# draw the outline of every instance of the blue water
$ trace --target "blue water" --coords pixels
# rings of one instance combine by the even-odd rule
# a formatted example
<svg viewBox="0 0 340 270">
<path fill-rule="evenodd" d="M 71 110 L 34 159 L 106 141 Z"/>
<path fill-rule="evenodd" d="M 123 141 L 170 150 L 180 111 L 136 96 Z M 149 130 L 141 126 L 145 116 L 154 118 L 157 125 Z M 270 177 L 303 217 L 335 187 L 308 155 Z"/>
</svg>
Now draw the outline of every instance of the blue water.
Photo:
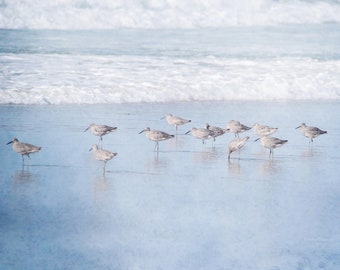
<svg viewBox="0 0 340 270">
<path fill-rule="evenodd" d="M 320 269 L 335 270 L 340 267 L 339 244 L 339 164 L 339 106 L 338 102 L 239 102 L 152 103 L 91 105 L 0 105 L 1 134 L 0 203 L 0 263 L 6 269 L 288 269 Z M 227 144 L 234 138 L 234 134 L 226 134 L 213 142 L 207 139 L 206 144 L 184 133 L 192 127 L 201 127 L 207 123 L 223 127 L 232 118 L 250 126 L 257 122 L 279 127 L 276 137 L 289 140 L 287 144 L 275 150 L 273 159 L 269 159 L 269 153 L 260 146 L 252 130 L 240 136 L 249 136 L 250 140 L 240 153 L 233 153 L 231 161 L 227 161 Z M 94 160 L 89 149 L 99 139 L 84 130 L 90 122 L 103 123 L 118 127 L 118 131 L 103 137 L 103 148 L 118 153 L 117 157 L 108 162 L 104 176 L 101 162 Z M 174 134 L 176 129 L 159 118 L 170 112 L 192 120 L 190 124 L 180 127 L 176 139 L 160 142 L 160 153 L 153 152 L 154 144 L 139 132 L 147 126 Z M 31 155 L 31 166 L 26 158 L 24 167 L 19 155 L 6 145 L 13 137 L 42 147 L 41 152 Z M 315 140 L 312 147 L 296 128 L 302 121 L 329 131 Z"/>
<path fill-rule="evenodd" d="M 278 1 L 272 0 L 210 1 L 104 1 L 4 1 L 0 4 L 0 269 L 186 269 L 294 270 L 311 269 L 336 270 L 340 268 L 339 210 L 340 204 L 339 165 L 340 65 L 340 1 Z M 278 127 L 276 137 L 287 140 L 287 144 L 275 150 L 273 158 L 269 158 L 268 150 L 262 148 L 252 130 L 240 135 L 251 137 L 244 148 L 227 161 L 227 145 L 235 137 L 231 133 L 204 144 L 186 133 L 191 127 L 202 127 L 208 124 L 223 127 L 233 118 L 249 126 L 258 123 Z M 104 137 L 103 148 L 119 154 L 107 164 L 105 174 L 102 163 L 94 159 L 89 149 L 99 139 L 84 129 L 92 122 L 118 127 L 117 131 Z M 175 128 L 160 119 L 169 113 L 193 120 L 190 124 L 180 127 L 174 139 L 160 142 L 160 153 L 153 152 L 154 143 L 138 132 L 147 127 L 175 134 Z M 7 143 L 14 138 L 43 147 L 23 163 L 21 158 Z M 302 122 L 328 131 L 311 143 L 296 129 Z"/>
<path fill-rule="evenodd" d="M 199 29 L 156 29 L 127 29 L 105 30 L 12 30 L 1 29 L 0 53 L 5 54 L 47 54 L 125 56 L 163 57 L 180 57 L 187 58 L 204 57 L 257 59 L 261 58 L 300 57 L 308 57 L 323 60 L 338 60 L 340 55 L 337 45 L 340 41 L 340 28 L 338 24 L 327 24 L 323 25 L 296 25 L 256 27 L 234 27 Z"/>
</svg>

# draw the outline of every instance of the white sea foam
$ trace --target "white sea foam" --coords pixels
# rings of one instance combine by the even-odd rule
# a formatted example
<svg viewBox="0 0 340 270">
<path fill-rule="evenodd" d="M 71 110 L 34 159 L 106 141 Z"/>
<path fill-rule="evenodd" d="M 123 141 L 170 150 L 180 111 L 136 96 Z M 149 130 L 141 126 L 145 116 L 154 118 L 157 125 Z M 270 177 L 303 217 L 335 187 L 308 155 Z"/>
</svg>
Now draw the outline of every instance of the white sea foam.
<svg viewBox="0 0 340 270">
<path fill-rule="evenodd" d="M 339 24 L 324 24 L 322 25 L 297 25 L 265 27 L 238 27 L 185 30 L 181 29 L 171 30 L 125 30 L 66 31 L 46 30 L 0 30 L 0 104 L 75 104 L 154 102 L 246 100 L 273 100 L 340 99 L 340 57 L 338 48 L 340 40 Z"/>
<path fill-rule="evenodd" d="M 104 0 L 81 0 L 77 1 L 69 0 L 48 1 L 34 0 L 1 0 L 0 5 L 0 28 L 16 29 L 20 28 L 31 29 L 101 29 L 124 28 L 192 28 L 252 25 L 301 24 L 310 24 L 330 22 L 340 22 L 340 2 L 335 0 L 304 1 L 296 0 L 287 1 L 265 0 L 192 0 L 187 1 L 179 0 L 135 0 L 131 1 L 121 0 L 110 1 Z"/>
<path fill-rule="evenodd" d="M 88 56 L 80 55 L 76 56 L 60 55 L 21 55 L 15 58 L 11 57 L 6 58 L 5 80 L 0 81 L 0 104 L 58 104 L 150 102 L 197 101 L 252 100 L 279 100 L 340 99 L 340 61 L 323 61 L 307 58 L 261 59 L 248 60 L 205 57 L 194 59 L 176 59 L 165 57 L 112 56 Z"/>
</svg>

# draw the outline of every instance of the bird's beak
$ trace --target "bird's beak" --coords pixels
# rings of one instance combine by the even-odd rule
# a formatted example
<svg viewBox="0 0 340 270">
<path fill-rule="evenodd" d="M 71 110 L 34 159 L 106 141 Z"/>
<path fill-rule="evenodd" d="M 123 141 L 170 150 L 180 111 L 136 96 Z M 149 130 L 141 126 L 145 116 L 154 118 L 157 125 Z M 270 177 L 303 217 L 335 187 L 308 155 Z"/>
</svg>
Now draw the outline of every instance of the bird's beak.
<svg viewBox="0 0 340 270">
<path fill-rule="evenodd" d="M 166 118 L 165 116 L 163 117 L 161 117 L 160 120 L 162 120 Z"/>
<path fill-rule="evenodd" d="M 89 150 L 89 152 L 93 150 L 92 146 Z"/>
<path fill-rule="evenodd" d="M 84 131 L 85 132 L 91 127 L 87 127 Z"/>
<path fill-rule="evenodd" d="M 301 125 L 295 128 L 296 129 L 301 128 Z"/>
<path fill-rule="evenodd" d="M 13 141 L 13 140 L 9 142 L 5 145 L 8 145 L 14 142 Z"/>
<path fill-rule="evenodd" d="M 258 139 L 254 140 L 255 143 L 257 141 L 261 138 L 256 138 Z"/>
<path fill-rule="evenodd" d="M 138 133 L 139 134 L 140 134 L 144 132 L 146 130 L 143 130 Z"/>
<path fill-rule="evenodd" d="M 192 130 L 190 130 L 186 132 L 185 135 L 189 134 L 191 131 Z"/>
</svg>

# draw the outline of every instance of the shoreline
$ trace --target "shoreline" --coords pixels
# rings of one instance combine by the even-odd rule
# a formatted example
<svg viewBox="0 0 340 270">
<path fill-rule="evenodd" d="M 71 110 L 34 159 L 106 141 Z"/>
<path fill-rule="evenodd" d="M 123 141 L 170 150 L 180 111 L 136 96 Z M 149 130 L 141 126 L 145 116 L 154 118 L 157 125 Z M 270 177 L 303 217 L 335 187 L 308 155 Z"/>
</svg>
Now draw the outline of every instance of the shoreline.
<svg viewBox="0 0 340 270">
<path fill-rule="evenodd" d="M 8 105 L 0 106 L 0 114 L 2 130 L 0 134 L 1 149 L 0 186 L 0 203 L 4 219 L 1 223 L 0 237 L 5 240 L 0 253 L 0 263 L 8 268 L 66 268 L 74 264 L 83 269 L 132 269 L 137 265 L 142 269 L 197 269 L 197 256 L 201 265 L 207 265 L 214 270 L 232 265 L 232 269 L 296 269 L 291 266 L 330 265 L 327 270 L 337 269 L 340 264 L 337 254 L 340 233 L 338 223 L 339 196 L 340 192 L 337 169 L 340 157 L 338 147 L 333 144 L 339 140 L 338 116 L 340 109 L 337 102 L 316 102 L 310 103 L 232 103 L 193 103 L 141 104 L 54 106 Z M 228 163 L 226 145 L 235 138 L 233 134 L 226 134 L 204 144 L 185 132 L 194 126 L 200 127 L 206 123 L 224 126 L 233 117 L 248 125 L 257 120 L 264 124 L 278 125 L 277 137 L 288 140 L 287 144 L 275 150 L 273 159 L 268 158 L 269 152 L 253 141 L 255 136 L 252 130 L 240 135 L 252 137 L 239 154 L 233 153 Z M 107 163 L 104 175 L 102 162 L 95 160 L 89 149 L 99 138 L 83 130 L 92 122 L 117 126 L 118 130 L 103 137 L 103 148 L 118 153 L 117 157 Z M 167 113 L 191 118 L 192 122 L 179 128 L 175 138 L 160 142 L 160 152 L 154 152 L 154 143 L 138 132 L 147 126 L 175 134 L 175 128 L 160 118 Z M 31 156 L 31 166 L 22 166 L 21 156 L 4 144 L 14 138 L 43 147 L 41 151 Z M 328 134 L 316 138 L 312 148 L 296 127 L 302 120 L 327 130 Z"/>
</svg>

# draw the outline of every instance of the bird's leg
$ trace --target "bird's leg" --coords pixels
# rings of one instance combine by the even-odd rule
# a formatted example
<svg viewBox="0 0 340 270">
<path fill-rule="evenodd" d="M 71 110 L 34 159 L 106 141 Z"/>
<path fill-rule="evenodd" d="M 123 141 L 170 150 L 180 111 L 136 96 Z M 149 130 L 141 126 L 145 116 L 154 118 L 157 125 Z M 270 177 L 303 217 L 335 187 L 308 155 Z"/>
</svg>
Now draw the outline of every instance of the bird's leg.
<svg viewBox="0 0 340 270">
<path fill-rule="evenodd" d="M 31 159 L 29 154 L 27 154 L 29 160 L 29 164 L 31 167 Z"/>
<path fill-rule="evenodd" d="M 154 151 L 157 151 L 158 153 L 159 149 L 159 144 L 157 140 L 155 143 L 155 146 Z"/>
</svg>

